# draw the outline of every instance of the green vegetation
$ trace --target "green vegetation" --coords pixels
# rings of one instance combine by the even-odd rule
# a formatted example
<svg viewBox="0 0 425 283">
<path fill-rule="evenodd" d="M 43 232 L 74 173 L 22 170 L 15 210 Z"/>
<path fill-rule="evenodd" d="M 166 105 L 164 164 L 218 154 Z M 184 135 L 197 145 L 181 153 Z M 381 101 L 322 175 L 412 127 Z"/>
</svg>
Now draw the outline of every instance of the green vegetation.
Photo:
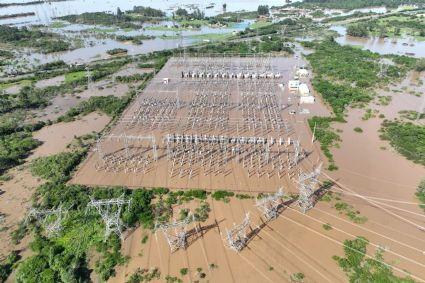
<svg viewBox="0 0 425 283">
<path fill-rule="evenodd" d="M 298 283 L 303 282 L 304 278 L 305 280 L 305 275 L 303 273 L 299 272 L 297 273 L 291 274 L 290 278 L 292 282 L 296 282 Z"/>
<path fill-rule="evenodd" d="M 363 131 L 360 127 L 356 127 L 355 126 L 354 131 L 358 133 L 362 133 Z"/>
<path fill-rule="evenodd" d="M 0 280 L 1 282 L 5 282 L 13 270 L 15 266 L 15 263 L 21 258 L 18 252 L 16 251 L 12 251 L 3 262 L 0 262 Z"/>
<path fill-rule="evenodd" d="M 420 207 L 424 209 L 425 212 L 425 179 L 423 179 L 418 186 L 417 190 L 415 194 L 416 196 L 419 200 L 421 202 Z"/>
<path fill-rule="evenodd" d="M 210 210 L 211 211 L 209 203 L 202 201 L 199 207 L 195 209 L 195 211 L 194 215 L 195 221 L 201 222 L 205 222 L 208 218 Z"/>
<path fill-rule="evenodd" d="M 331 117 L 321 117 L 315 116 L 308 120 L 308 122 L 311 130 L 315 132 L 315 137 L 320 143 L 321 149 L 327 158 L 330 163 L 328 170 L 335 170 L 338 168 L 334 162 L 333 156 L 330 150 L 331 147 L 336 145 L 337 142 L 341 140 L 339 135 L 332 130 L 331 126 L 331 122 L 340 121 L 335 118 Z"/>
<path fill-rule="evenodd" d="M 425 59 L 421 58 L 423 59 L 419 59 L 416 64 L 415 69 L 416 71 L 421 72 L 425 71 Z"/>
<path fill-rule="evenodd" d="M 269 9 L 267 5 L 259 5 L 257 10 L 258 14 L 258 15 L 262 16 L 260 15 L 268 15 L 269 13 Z"/>
<path fill-rule="evenodd" d="M 354 207 L 344 202 L 340 201 L 339 201 L 335 203 L 334 207 L 340 214 L 343 213 L 352 221 L 355 223 L 360 224 L 366 223 L 367 219 L 365 216 L 361 216 L 359 211 L 355 210 Z"/>
<path fill-rule="evenodd" d="M 334 256 L 332 257 L 346 274 L 350 282 L 401 282 L 405 283 L 409 282 L 412 283 L 416 281 L 408 277 L 398 277 L 394 275 L 391 266 L 390 266 L 384 262 L 383 253 L 382 249 L 378 249 L 373 257 L 367 256 L 367 246 L 369 242 L 365 237 L 358 237 L 353 240 L 344 240 L 344 257 Z"/>
<path fill-rule="evenodd" d="M 128 281 L 125 283 L 136 283 L 149 282 L 151 281 L 160 279 L 160 272 L 158 268 L 155 268 L 150 270 L 146 269 L 138 268 L 130 277 Z"/>
<path fill-rule="evenodd" d="M 227 191 L 223 190 L 220 190 L 213 192 L 212 195 L 211 195 L 214 200 L 219 201 L 229 202 L 230 200 L 229 198 L 234 196 L 234 193 L 232 192 Z"/>
<path fill-rule="evenodd" d="M 101 12 L 85 13 L 77 15 L 70 15 L 59 17 L 58 19 L 66 21 L 73 23 L 93 25 L 113 26 L 117 26 L 121 28 L 129 28 L 134 29 L 141 28 L 141 24 L 137 24 L 133 22 L 133 17 L 122 13 L 118 8 L 116 14 L 113 14 L 105 12 Z"/>
<path fill-rule="evenodd" d="M 411 120 L 411 121 L 419 119 L 425 119 L 425 113 L 420 113 L 416 111 L 412 110 L 403 110 L 398 112 L 401 118 Z"/>
<path fill-rule="evenodd" d="M 86 71 L 76 71 L 74 72 L 70 72 L 65 75 L 65 82 L 68 83 L 72 83 L 77 81 L 81 81 L 84 78 L 86 78 Z"/>
<path fill-rule="evenodd" d="M 395 8 L 402 4 L 424 4 L 423 0 L 305 0 L 302 2 L 293 4 L 296 6 L 300 6 L 309 8 L 316 7 L 326 8 L 333 9 L 345 9 L 349 10 L 370 7 L 387 6 L 385 7 Z"/>
<path fill-rule="evenodd" d="M 43 53 L 48 53 L 61 51 L 65 51 L 71 48 L 69 43 L 61 39 L 59 35 L 53 33 L 43 32 L 34 28 L 30 28 L 24 27 L 19 28 L 5 25 L 0 25 L 0 43 L 10 44 L 14 46 L 34 48 Z"/>
<path fill-rule="evenodd" d="M 334 115 L 333 117 L 314 117 L 309 120 L 309 125 L 312 131 L 316 125 L 315 136 L 320 143 L 323 151 L 330 163 L 329 168 L 333 170 L 337 169 L 330 151 L 330 147 L 335 145 L 339 138 L 338 134 L 333 131 L 331 127 L 331 122 L 344 122 L 344 111 L 350 105 L 363 105 L 372 100 L 373 90 L 371 88 L 401 77 L 414 65 L 414 60 L 409 59 L 404 56 L 393 56 L 392 59 L 397 65 L 389 65 L 387 71 L 383 76 L 379 74 L 381 56 L 378 54 L 348 46 L 342 46 L 331 40 L 326 40 L 323 42 L 313 44 L 315 52 L 307 56 L 307 58 L 311 64 L 316 75 L 312 82 L 315 89 L 332 108 Z"/>
<path fill-rule="evenodd" d="M 396 14 L 382 16 L 376 19 L 364 21 L 350 25 L 347 29 L 347 34 L 354 36 L 367 37 L 372 35 L 374 36 L 378 36 L 382 38 L 387 37 L 400 36 L 404 34 L 422 38 L 425 37 L 425 22 L 424 18 L 418 15 L 414 15 L 402 13 L 398 13 Z"/>
<path fill-rule="evenodd" d="M 188 268 L 182 268 L 180 269 L 180 273 L 183 277 L 184 276 L 188 274 Z"/>
<path fill-rule="evenodd" d="M 382 134 L 380 135 L 381 139 L 389 141 L 392 147 L 396 149 L 397 151 L 408 159 L 420 164 L 425 165 L 425 127 L 423 126 L 414 124 L 410 122 L 393 121 L 385 120 L 382 124 L 381 130 Z"/>
<path fill-rule="evenodd" d="M 356 12 L 355 13 L 347 15 L 341 16 L 337 16 L 324 19 L 321 22 L 323 23 L 336 22 L 348 20 L 350 19 L 364 17 L 373 15 L 376 13 L 370 12 L 368 13 Z"/>
<path fill-rule="evenodd" d="M 20 164 L 25 157 L 27 157 L 31 150 L 37 147 L 41 143 L 33 138 L 30 132 L 18 132 L 12 134 L 0 136 L 0 174 L 2 174 L 8 169 L 15 166 Z"/>
<path fill-rule="evenodd" d="M 126 76 L 117 76 L 115 77 L 116 81 L 120 82 L 121 83 L 133 83 L 145 80 L 151 76 L 153 75 L 150 73 L 137 73 L 137 74 Z"/>
<path fill-rule="evenodd" d="M 126 54 L 127 54 L 128 50 L 123 48 L 113 48 L 115 49 L 107 50 L 106 53 L 110 55 Z"/>
<path fill-rule="evenodd" d="M 332 230 L 332 228 L 331 224 L 327 223 L 325 224 L 323 224 L 322 227 L 324 229 L 327 231 Z"/>
<path fill-rule="evenodd" d="M 153 17 L 160 18 L 165 17 L 165 13 L 163 11 L 149 7 L 139 6 L 134 6 L 132 11 L 130 12 L 138 14 L 145 17 Z"/>
<path fill-rule="evenodd" d="M 74 168 L 80 163 L 82 159 L 85 155 L 85 152 L 65 152 L 50 156 L 37 158 L 31 162 L 31 167 L 30 167 L 32 174 L 54 182 L 64 182 Z"/>
</svg>

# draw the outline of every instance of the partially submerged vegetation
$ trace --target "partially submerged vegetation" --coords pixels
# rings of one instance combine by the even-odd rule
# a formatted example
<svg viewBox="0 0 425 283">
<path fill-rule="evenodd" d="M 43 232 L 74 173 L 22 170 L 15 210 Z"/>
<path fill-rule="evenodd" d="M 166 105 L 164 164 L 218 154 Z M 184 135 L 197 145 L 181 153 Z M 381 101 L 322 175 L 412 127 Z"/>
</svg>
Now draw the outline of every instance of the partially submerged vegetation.
<svg viewBox="0 0 425 283">
<path fill-rule="evenodd" d="M 343 9 L 350 10 L 363 8 L 368 7 L 374 7 L 385 6 L 391 8 L 396 8 L 402 4 L 423 4 L 423 0 L 406 0 L 402 1 L 398 0 L 305 0 L 302 2 L 294 3 L 293 5 L 301 7 L 312 8 L 317 7 L 333 9 Z"/>
<path fill-rule="evenodd" d="M 421 164 L 425 166 L 425 126 L 419 125 L 409 122 L 393 121 L 385 120 L 382 124 L 381 131 L 382 133 L 380 137 L 385 140 L 388 140 L 391 146 L 395 148 L 397 151 L 408 159 L 416 163 Z"/>
<path fill-rule="evenodd" d="M 46 32 L 41 31 L 35 28 L 20 27 L 22 28 L 8 26 L 4 25 L 0 25 L 0 43 L 3 43 L 12 45 L 15 47 L 17 46 L 29 48 L 34 48 L 43 53 L 48 53 L 61 51 L 65 51 L 71 48 L 71 44 L 63 39 L 58 35 L 54 33 Z"/>
<path fill-rule="evenodd" d="M 417 190 L 416 191 L 416 196 L 419 200 L 421 202 L 420 207 L 425 210 L 425 179 L 423 179 L 418 186 Z"/>
<path fill-rule="evenodd" d="M 334 115 L 331 117 L 314 117 L 309 120 L 309 124 L 312 131 L 315 131 L 315 136 L 320 143 L 323 151 L 330 163 L 328 169 L 333 170 L 338 169 L 329 148 L 340 141 L 339 135 L 332 130 L 331 125 L 332 122 L 345 122 L 344 113 L 348 106 L 363 106 L 372 100 L 374 94 L 373 88 L 384 84 L 392 80 L 398 79 L 404 76 L 408 70 L 414 66 L 416 60 L 403 56 L 392 56 L 395 65 L 389 65 L 385 73 L 380 72 L 380 66 L 382 57 L 378 54 L 348 46 L 342 46 L 330 39 L 322 42 L 311 44 L 316 51 L 306 57 L 311 64 L 316 75 L 313 80 L 313 85 L 315 89 L 331 107 Z"/>
<path fill-rule="evenodd" d="M 384 262 L 383 255 L 384 251 L 378 248 L 374 256 L 367 256 L 367 248 L 369 241 L 363 237 L 358 237 L 353 240 L 344 240 L 344 257 L 334 256 L 333 258 L 347 275 L 350 282 L 400 282 L 411 283 L 416 282 L 408 276 L 406 277 L 399 277 L 394 274 L 391 266 Z"/>
</svg>

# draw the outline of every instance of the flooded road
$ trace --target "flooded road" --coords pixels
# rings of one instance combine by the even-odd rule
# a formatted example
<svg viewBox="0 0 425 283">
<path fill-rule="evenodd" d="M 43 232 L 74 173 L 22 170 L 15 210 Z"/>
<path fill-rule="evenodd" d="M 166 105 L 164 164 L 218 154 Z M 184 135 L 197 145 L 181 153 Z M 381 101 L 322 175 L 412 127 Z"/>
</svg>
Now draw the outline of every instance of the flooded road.
<svg viewBox="0 0 425 283">
<path fill-rule="evenodd" d="M 412 37 L 400 38 L 385 38 L 373 37 L 365 38 L 349 36 L 346 32 L 347 28 L 343 26 L 331 26 L 330 29 L 338 32 L 341 36 L 335 38 L 336 42 L 343 45 L 349 45 L 360 46 L 364 49 L 383 54 L 410 55 L 419 58 L 425 57 L 425 41 L 419 41 Z"/>
</svg>

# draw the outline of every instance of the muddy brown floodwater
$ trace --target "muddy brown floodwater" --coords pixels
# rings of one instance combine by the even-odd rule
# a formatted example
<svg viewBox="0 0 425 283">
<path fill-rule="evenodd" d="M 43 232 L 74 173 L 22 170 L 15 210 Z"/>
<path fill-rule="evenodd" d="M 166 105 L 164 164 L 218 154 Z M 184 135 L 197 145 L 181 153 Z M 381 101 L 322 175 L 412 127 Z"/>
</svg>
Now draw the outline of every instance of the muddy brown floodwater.
<svg viewBox="0 0 425 283">
<path fill-rule="evenodd" d="M 24 164 L 9 171 L 8 173 L 13 179 L 0 183 L 0 204 L 1 212 L 6 214 L 5 221 L 1 226 L 8 228 L 0 231 L 0 254 L 5 256 L 13 249 L 24 249 L 24 255 L 27 254 L 26 248 L 28 244 L 29 238 L 25 238 L 22 243 L 16 246 L 12 245 L 11 241 L 10 233 L 15 230 L 18 224 L 25 216 L 25 214 L 31 203 L 31 198 L 37 186 L 43 182 L 40 179 L 32 176 L 28 167 L 31 160 L 38 157 L 51 155 L 66 151 L 66 146 L 76 137 L 100 131 L 109 123 L 110 118 L 103 114 L 95 113 L 91 113 L 75 121 L 67 123 L 59 123 L 47 126 L 34 133 L 34 138 L 43 142 L 42 145 L 34 150 L 33 154 L 28 157 Z"/>
</svg>

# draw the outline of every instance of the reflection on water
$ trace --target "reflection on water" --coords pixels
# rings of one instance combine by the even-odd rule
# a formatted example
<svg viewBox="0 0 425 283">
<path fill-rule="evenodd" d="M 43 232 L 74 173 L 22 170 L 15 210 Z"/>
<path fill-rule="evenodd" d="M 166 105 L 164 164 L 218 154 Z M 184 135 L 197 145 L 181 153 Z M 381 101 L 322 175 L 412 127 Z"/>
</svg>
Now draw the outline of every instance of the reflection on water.
<svg viewBox="0 0 425 283">
<path fill-rule="evenodd" d="M 346 27 L 342 26 L 331 26 L 330 29 L 338 32 L 341 36 L 335 39 L 338 43 L 344 45 L 348 44 L 350 45 L 361 46 L 365 49 L 382 54 L 387 54 L 408 55 L 416 57 L 425 57 L 425 41 L 419 41 L 412 37 L 400 38 L 387 38 L 371 37 L 367 38 L 353 37 L 346 34 Z"/>
<path fill-rule="evenodd" d="M 258 5 L 281 6 L 286 3 L 282 0 L 235 0 L 231 1 L 223 0 L 216 1 L 208 0 L 170 0 L 166 1 L 150 0 L 141 1 L 135 0 L 70 0 L 61 2 L 47 2 L 42 4 L 25 6 L 12 6 L 4 8 L 0 8 L 0 15 L 31 12 L 36 12 L 35 16 L 2 20 L 0 20 L 0 24 L 15 24 L 24 22 L 27 24 L 47 24 L 51 22 L 53 18 L 73 14 L 80 14 L 86 12 L 97 12 L 106 11 L 115 12 L 119 6 L 121 10 L 130 10 L 135 6 L 148 6 L 165 11 L 169 15 L 179 7 L 189 10 L 193 8 L 198 8 L 204 11 L 206 16 L 212 16 L 223 12 L 222 4 L 227 3 L 226 11 L 236 11 L 243 10 L 252 11 L 257 10 Z M 15 0 L 2 0 L 1 3 L 14 2 L 24 2 Z M 214 7 L 210 9 L 205 9 L 211 3 L 215 3 Z M 292 2 L 301 1 L 296 0 Z"/>
</svg>

